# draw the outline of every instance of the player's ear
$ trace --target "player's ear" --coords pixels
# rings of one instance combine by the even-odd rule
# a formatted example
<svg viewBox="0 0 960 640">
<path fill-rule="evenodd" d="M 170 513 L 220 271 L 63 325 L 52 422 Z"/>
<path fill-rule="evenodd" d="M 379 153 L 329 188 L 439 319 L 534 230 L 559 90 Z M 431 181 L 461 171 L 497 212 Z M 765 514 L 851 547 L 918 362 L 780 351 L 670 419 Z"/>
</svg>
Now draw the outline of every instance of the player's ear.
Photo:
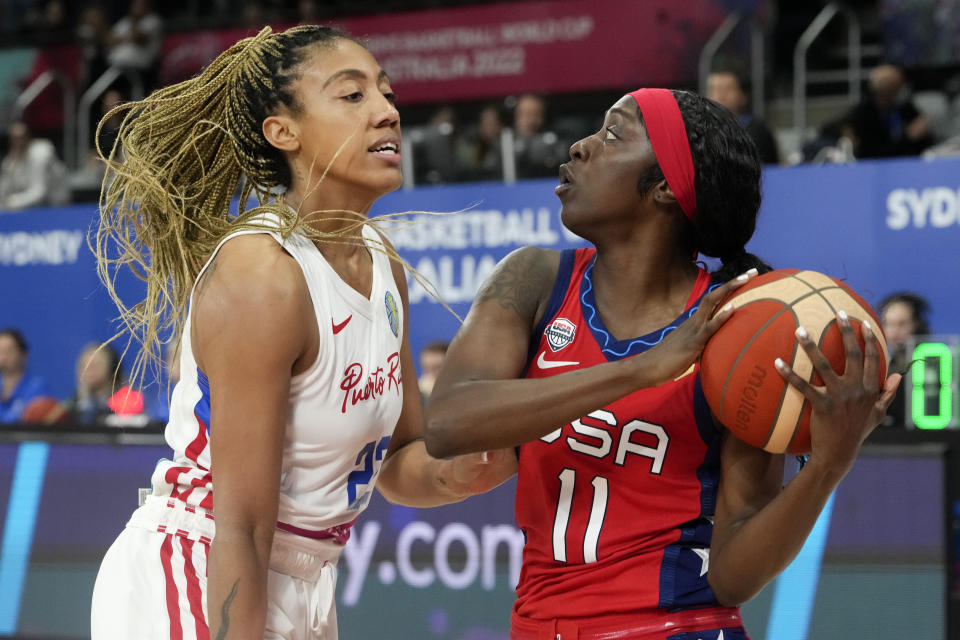
<svg viewBox="0 0 960 640">
<path fill-rule="evenodd" d="M 262 125 L 262 132 L 266 140 L 274 147 L 282 151 L 293 152 L 297 151 L 300 146 L 300 142 L 294 120 L 285 114 L 276 114 L 270 116 L 265 119 Z"/>
<path fill-rule="evenodd" d="M 657 203 L 664 205 L 678 205 L 677 199 L 667 181 L 664 179 L 657 184 L 653 189 L 654 199 Z"/>
</svg>

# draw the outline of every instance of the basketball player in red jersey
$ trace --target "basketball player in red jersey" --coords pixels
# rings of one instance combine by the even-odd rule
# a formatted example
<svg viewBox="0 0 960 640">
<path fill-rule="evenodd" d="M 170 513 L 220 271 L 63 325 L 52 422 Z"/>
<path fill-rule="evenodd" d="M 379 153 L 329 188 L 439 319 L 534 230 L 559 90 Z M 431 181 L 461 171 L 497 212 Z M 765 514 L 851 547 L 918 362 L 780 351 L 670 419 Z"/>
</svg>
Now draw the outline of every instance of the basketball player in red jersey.
<svg viewBox="0 0 960 640">
<path fill-rule="evenodd" d="M 826 384 L 814 389 L 780 363 L 777 369 L 813 403 L 812 456 L 803 471 L 781 491 L 785 458 L 744 445 L 713 419 L 700 388 L 696 354 L 710 333 L 708 319 L 730 279 L 746 270 L 769 268 L 743 248 L 753 233 L 760 202 L 760 164 L 752 141 L 727 110 L 692 93 L 646 88 L 623 97 L 607 112 L 601 130 L 573 144 L 557 190 L 564 225 L 593 244 L 594 248 L 560 252 L 527 247 L 508 256 L 484 285 L 448 354 L 428 407 L 427 447 L 437 456 L 520 445 L 516 517 L 527 538 L 510 633 L 513 640 L 612 638 L 651 640 L 734 640 L 746 637 L 737 608 L 777 575 L 796 556 L 831 492 L 851 466 L 865 437 L 880 421 L 900 379 L 895 374 L 877 391 L 878 348 L 868 326 L 862 351 L 847 319 L 839 318 L 848 357 L 843 375 L 835 374 L 809 338 L 797 337 Z M 723 259 L 721 269 L 709 274 L 695 263 L 697 252 Z"/>
</svg>

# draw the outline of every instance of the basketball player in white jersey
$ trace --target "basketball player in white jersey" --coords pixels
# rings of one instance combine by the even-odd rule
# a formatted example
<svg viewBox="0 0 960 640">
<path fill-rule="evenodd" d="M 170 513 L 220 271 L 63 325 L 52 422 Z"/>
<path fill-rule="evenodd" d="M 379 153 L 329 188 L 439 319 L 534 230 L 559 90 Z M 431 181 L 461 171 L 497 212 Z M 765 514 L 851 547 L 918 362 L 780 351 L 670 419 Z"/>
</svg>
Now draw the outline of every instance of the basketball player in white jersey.
<svg viewBox="0 0 960 640">
<path fill-rule="evenodd" d="M 153 471 L 152 491 L 105 556 L 93 595 L 92 638 L 336 639 L 334 592 L 337 559 L 375 484 L 390 501 L 421 507 L 449 503 L 494 487 L 516 471 L 515 457 L 498 452 L 440 460 L 430 458 L 423 447 L 420 400 L 409 346 L 406 279 L 391 247 L 364 219 L 374 200 L 401 185 L 399 120 L 387 77 L 367 50 L 329 27 L 305 26 L 274 35 L 268 29 L 231 47 L 197 78 L 163 89 L 131 107 L 110 162 L 116 178 L 104 187 L 98 251 L 102 272 L 113 266 L 106 242 L 120 240 L 122 264 L 146 265 L 147 297 L 142 308 L 119 307 L 131 324 L 139 324 L 148 349 L 156 344 L 159 318 L 169 317 L 182 338 L 180 381 L 174 389 L 166 437 L 174 452 Z M 241 203 L 253 192 L 263 206 L 234 218 L 227 211 L 240 178 L 247 180 Z"/>
</svg>

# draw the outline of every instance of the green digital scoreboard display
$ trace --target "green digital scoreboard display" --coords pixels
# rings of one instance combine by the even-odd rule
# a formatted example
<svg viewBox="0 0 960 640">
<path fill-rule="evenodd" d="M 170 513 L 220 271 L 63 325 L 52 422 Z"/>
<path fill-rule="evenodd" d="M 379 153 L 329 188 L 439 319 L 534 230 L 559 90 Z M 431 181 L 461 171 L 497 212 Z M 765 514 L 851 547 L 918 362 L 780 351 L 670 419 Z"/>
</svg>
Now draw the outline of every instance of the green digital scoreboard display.
<svg viewBox="0 0 960 640">
<path fill-rule="evenodd" d="M 960 425 L 960 378 L 957 373 L 960 368 L 960 336 L 920 336 L 907 344 L 910 365 L 903 381 L 906 412 L 904 419 L 907 426 L 927 430 L 957 429 Z"/>
</svg>

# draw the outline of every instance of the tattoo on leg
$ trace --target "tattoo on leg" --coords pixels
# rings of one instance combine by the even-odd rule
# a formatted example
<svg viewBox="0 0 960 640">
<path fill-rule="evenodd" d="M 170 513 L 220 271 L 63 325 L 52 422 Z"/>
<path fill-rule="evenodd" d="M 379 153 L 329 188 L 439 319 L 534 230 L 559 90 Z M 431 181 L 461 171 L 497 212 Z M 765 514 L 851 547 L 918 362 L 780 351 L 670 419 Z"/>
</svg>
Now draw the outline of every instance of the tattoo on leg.
<svg viewBox="0 0 960 640">
<path fill-rule="evenodd" d="M 236 594 L 239 581 L 239 578 L 233 585 L 227 597 L 221 607 L 221 623 L 215 640 L 224 640 L 228 631 L 229 625 L 229 608 Z"/>
</svg>

